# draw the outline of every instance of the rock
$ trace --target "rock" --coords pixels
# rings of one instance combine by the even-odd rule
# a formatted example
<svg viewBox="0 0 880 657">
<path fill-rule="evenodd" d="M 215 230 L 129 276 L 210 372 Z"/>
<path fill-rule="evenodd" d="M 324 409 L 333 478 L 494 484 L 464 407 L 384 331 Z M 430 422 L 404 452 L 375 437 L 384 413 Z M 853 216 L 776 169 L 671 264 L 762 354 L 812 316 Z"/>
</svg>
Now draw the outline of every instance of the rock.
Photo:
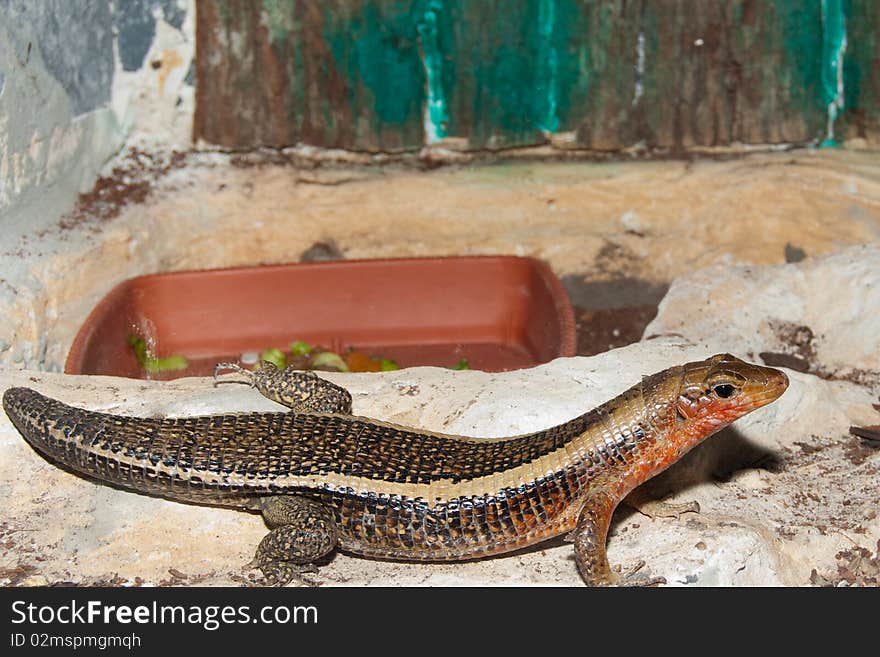
<svg viewBox="0 0 880 657">
<path fill-rule="evenodd" d="M 624 232 L 642 236 L 646 233 L 646 229 L 640 217 L 634 211 L 628 210 L 621 215 L 620 222 Z"/>
<path fill-rule="evenodd" d="M 880 521 L 876 514 L 878 454 L 858 452 L 855 438 L 845 434 L 853 409 L 870 408 L 871 394 L 851 382 L 827 382 L 808 374 L 791 372 L 792 386 L 780 400 L 754 413 L 708 441 L 650 484 L 656 497 L 674 493 L 672 501 L 698 500 L 703 511 L 674 518 L 648 518 L 623 507 L 619 510 L 608 545 L 611 562 L 627 567 L 645 559 L 645 575 L 664 576 L 671 585 L 809 585 L 811 572 L 836 573 L 835 555 L 856 541 L 880 534 Z M 98 485 L 51 465 L 30 448 L 5 418 L 0 419 L 0 487 L 7 501 L 1 569 L 48 581 L 84 584 L 182 584 L 168 572 L 187 572 L 186 584 L 235 584 L 254 574 L 243 569 L 266 530 L 260 517 L 236 511 L 181 504 Z M 709 354 L 697 340 L 653 339 L 589 358 L 559 359 L 538 368 L 495 374 L 423 367 L 378 374 L 326 374 L 353 392 L 355 413 L 443 432 L 489 437 L 525 432 L 560 423 L 622 392 L 645 374 Z M 117 413 L 149 416 L 278 409 L 246 386 L 225 385 L 215 389 L 207 379 L 184 379 L 162 383 L 103 377 L 76 377 L 34 372 L 2 372 L 1 387 L 27 385 L 72 404 Z M 558 541 L 515 556 L 458 564 L 413 564 L 371 561 L 337 553 L 313 578 L 318 583 L 346 585 L 434 585 L 579 584 L 570 545 Z"/>
<path fill-rule="evenodd" d="M 700 502 L 702 513 L 652 519 L 621 507 L 608 546 L 611 562 L 626 567 L 644 559 L 646 573 L 679 585 L 854 583 L 870 580 L 870 573 L 851 574 L 861 549 L 876 555 L 880 523 L 880 455 L 847 431 L 849 425 L 875 425 L 880 363 L 880 246 L 859 246 L 824 256 L 841 245 L 866 242 L 880 235 L 876 212 L 880 189 L 870 153 L 780 153 L 730 162 L 515 165 L 382 175 L 345 184 L 295 178 L 291 167 L 230 167 L 225 155 L 200 153 L 197 165 L 170 172 L 147 203 L 130 205 L 111 223 L 94 222 L 42 237 L 31 232 L 0 257 L 5 272 L 0 292 L 0 389 L 24 384 L 75 405 L 133 415 L 184 415 L 278 408 L 249 389 L 192 379 L 161 383 L 102 377 L 71 377 L 36 370 L 61 367 L 71 338 L 91 308 L 108 289 L 124 278 L 154 271 L 285 261 L 317 241 L 335 237 L 348 258 L 473 253 L 509 253 L 512 248 L 547 259 L 559 274 L 618 274 L 658 284 L 677 277 L 642 342 L 589 358 L 563 359 L 529 370 L 497 374 L 420 368 L 377 374 L 327 374 L 353 392 L 356 413 L 442 432 L 491 437 L 536 430 L 562 422 L 622 392 L 645 374 L 721 351 L 786 367 L 792 383 L 784 397 L 712 438 L 645 487 L 654 498 Z M 203 584 L 234 584 L 251 575 L 243 569 L 266 530 L 260 517 L 234 511 L 174 503 L 95 484 L 51 465 L 32 450 L 0 414 L 0 490 L 6 503 L 0 527 L 0 584 L 158 584 Z M 337 555 L 314 577 L 317 582 L 341 585 L 429 585 L 579 584 L 570 544 L 554 543 L 515 556 L 460 564 L 397 564 Z M 809 255 L 800 262 L 781 265 L 787 243 Z M 853 178 L 856 195 L 839 185 L 840 174 Z M 357 231 L 352 232 L 351 208 L 358 209 Z"/>
<path fill-rule="evenodd" d="M 848 248 L 828 256 L 807 259 L 799 263 L 765 267 L 741 265 L 717 265 L 676 278 L 659 307 L 658 315 L 645 331 L 645 336 L 676 334 L 686 336 L 711 350 L 724 350 L 732 346 L 754 359 L 767 352 L 789 355 L 802 360 L 806 370 L 845 375 L 858 369 L 880 372 L 880 245 L 875 243 Z"/>
<path fill-rule="evenodd" d="M 875 406 L 880 386 L 880 245 L 850 247 L 837 253 L 793 264 L 767 267 L 714 266 L 674 280 L 645 336 L 679 335 L 707 351 L 733 351 L 741 356 L 774 365 L 788 361 L 804 372 L 788 371 L 792 385 L 779 401 L 738 422 L 730 431 L 741 432 L 757 449 L 752 467 L 732 473 L 723 489 L 738 486 L 753 514 L 778 537 L 775 551 L 789 583 L 806 584 L 812 568 L 819 573 L 809 581 L 856 583 L 860 576 L 844 566 L 852 549 L 877 553 L 880 530 L 876 500 L 880 499 L 880 450 L 848 433 L 849 426 L 876 424 L 880 418 Z M 714 449 L 731 448 L 731 442 L 716 440 L 692 455 L 704 459 Z M 735 463 L 736 454 L 724 454 L 720 461 Z M 728 507 L 728 489 L 717 500 Z M 846 541 L 835 540 L 833 536 L 846 536 Z M 751 496 L 746 488 L 761 494 Z"/>
</svg>

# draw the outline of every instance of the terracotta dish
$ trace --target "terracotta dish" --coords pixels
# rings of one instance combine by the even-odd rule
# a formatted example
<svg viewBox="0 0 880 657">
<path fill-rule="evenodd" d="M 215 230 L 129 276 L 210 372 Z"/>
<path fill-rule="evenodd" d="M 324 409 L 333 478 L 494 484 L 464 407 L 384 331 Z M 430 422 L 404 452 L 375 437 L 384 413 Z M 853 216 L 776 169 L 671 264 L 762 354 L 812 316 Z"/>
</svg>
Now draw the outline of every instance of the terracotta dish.
<svg viewBox="0 0 880 657">
<path fill-rule="evenodd" d="M 339 261 L 168 273 L 137 277 L 120 283 L 94 308 L 74 340 L 65 365 L 66 373 L 112 375 L 136 378 L 169 378 L 210 374 L 214 363 L 274 347 L 286 349 L 292 341 L 302 341 L 340 353 L 352 348 L 394 360 L 402 367 L 429 365 L 452 367 L 466 357 L 471 369 L 499 371 L 532 366 L 562 356 L 574 356 L 576 343 L 572 308 L 560 281 L 544 263 L 528 257 L 481 256 Z M 183 355 L 190 362 L 187 370 L 146 375 L 128 341 L 132 335 L 143 338 L 154 356 Z"/>
</svg>

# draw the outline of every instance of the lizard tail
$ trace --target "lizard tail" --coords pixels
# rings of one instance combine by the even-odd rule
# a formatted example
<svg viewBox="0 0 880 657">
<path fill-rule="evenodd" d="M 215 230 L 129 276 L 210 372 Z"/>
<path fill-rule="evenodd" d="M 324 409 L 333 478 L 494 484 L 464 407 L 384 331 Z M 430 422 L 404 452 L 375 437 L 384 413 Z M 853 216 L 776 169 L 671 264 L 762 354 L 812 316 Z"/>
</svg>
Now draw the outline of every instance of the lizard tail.
<svg viewBox="0 0 880 657">
<path fill-rule="evenodd" d="M 3 395 L 3 408 L 12 423 L 31 446 L 50 461 L 103 482 L 131 490 L 153 494 L 178 500 L 251 509 L 252 492 L 242 490 L 241 486 L 218 484 L 208 491 L 202 479 L 192 474 L 187 475 L 186 468 L 177 462 L 184 460 L 185 440 L 197 434 L 192 429 L 180 428 L 173 440 L 163 441 L 156 438 L 161 420 L 124 417 L 91 411 L 70 406 L 25 387 L 6 389 Z M 213 421 L 209 416 L 202 423 Z"/>
</svg>

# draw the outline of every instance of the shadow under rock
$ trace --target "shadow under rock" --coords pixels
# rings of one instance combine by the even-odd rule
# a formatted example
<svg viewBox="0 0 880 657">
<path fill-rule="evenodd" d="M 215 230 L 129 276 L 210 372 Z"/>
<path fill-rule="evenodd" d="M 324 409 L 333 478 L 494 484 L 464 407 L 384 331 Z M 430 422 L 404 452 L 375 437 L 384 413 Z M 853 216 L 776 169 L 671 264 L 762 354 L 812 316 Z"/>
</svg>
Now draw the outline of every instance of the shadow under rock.
<svg viewBox="0 0 880 657">
<path fill-rule="evenodd" d="M 729 426 L 699 445 L 663 472 L 648 481 L 637 489 L 648 500 L 660 500 L 677 495 L 708 481 L 723 482 L 729 481 L 736 473 L 744 470 L 757 469 L 775 473 L 783 469 L 783 459 L 780 454 L 756 444 L 747 438 L 734 426 Z M 622 503 L 619 513 L 615 513 L 613 524 L 621 522 L 638 511 Z"/>
</svg>

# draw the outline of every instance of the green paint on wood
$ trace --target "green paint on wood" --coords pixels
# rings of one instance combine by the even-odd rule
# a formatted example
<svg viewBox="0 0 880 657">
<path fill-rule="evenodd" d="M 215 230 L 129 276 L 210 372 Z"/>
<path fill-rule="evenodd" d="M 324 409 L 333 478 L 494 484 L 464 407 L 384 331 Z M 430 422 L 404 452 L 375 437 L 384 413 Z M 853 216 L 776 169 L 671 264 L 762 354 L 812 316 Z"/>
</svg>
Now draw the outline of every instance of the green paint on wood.
<svg viewBox="0 0 880 657">
<path fill-rule="evenodd" d="M 845 86 L 844 91 L 844 109 L 857 108 L 860 104 L 860 96 L 863 78 L 863 62 L 859 51 L 864 49 L 867 35 L 868 47 L 873 51 L 874 49 L 873 34 L 880 25 L 872 25 L 870 21 L 867 22 L 867 34 L 861 29 L 859 24 L 865 25 L 865 17 L 860 11 L 865 4 L 856 0 L 844 2 L 844 13 L 847 18 L 846 26 L 847 48 L 845 52 L 843 65 Z M 877 6 L 876 0 L 867 0 Z"/>
<path fill-rule="evenodd" d="M 839 113 L 843 110 L 845 98 L 844 59 L 847 46 L 846 29 L 846 22 L 842 0 L 821 0 L 822 30 L 822 38 L 823 42 L 821 67 L 822 93 L 827 109 L 827 126 L 825 138 L 819 146 L 826 147 L 834 147 L 839 145 L 835 137 L 834 126 Z"/>
<path fill-rule="evenodd" d="M 843 4 L 846 17 L 847 47 L 844 59 L 845 103 L 844 112 L 840 119 L 839 131 L 842 137 L 880 138 L 880 3 L 875 0 L 849 0 Z"/>
<path fill-rule="evenodd" d="M 559 52 L 559 90 L 558 97 L 560 130 L 576 132 L 579 145 L 598 150 L 615 150 L 624 142 L 633 143 L 638 139 L 635 128 L 639 113 L 633 102 L 636 90 L 639 32 L 640 3 L 621 2 L 595 3 L 564 2 L 558 5 L 556 26 Z"/>
<path fill-rule="evenodd" d="M 449 106 L 449 134 L 467 138 L 474 147 L 503 147 L 537 142 L 543 140 L 538 127 L 540 115 L 535 89 L 538 84 L 534 67 L 537 37 L 534 27 L 537 20 L 536 4 L 532 2 L 511 3 L 495 0 L 477 3 L 466 0 L 446 0 L 443 15 L 438 16 L 438 28 L 444 60 L 454 62 L 454 78 L 444 78 L 444 92 Z"/>
<path fill-rule="evenodd" d="M 329 45 L 335 67 L 340 71 L 347 83 L 348 99 L 356 116 L 362 116 L 374 112 L 379 122 L 393 126 L 417 123 L 421 125 L 421 111 L 425 89 L 425 76 L 419 53 L 417 26 L 420 15 L 412 10 L 412 3 L 403 1 L 396 2 L 374 0 L 362 3 L 361 11 L 349 16 L 339 16 L 328 3 L 324 5 L 324 39 Z"/>
<path fill-rule="evenodd" d="M 539 85 L 535 90 L 535 94 L 543 94 L 543 98 L 538 100 L 540 104 L 538 120 L 538 128 L 545 132 L 556 132 L 559 127 L 559 123 L 557 103 L 558 87 L 558 58 L 555 27 L 555 16 L 556 0 L 540 0 L 538 11 L 538 47 L 537 60 L 538 72 L 537 77 Z"/>
<path fill-rule="evenodd" d="M 443 9 L 442 0 L 430 0 L 418 25 L 418 32 L 421 38 L 423 62 L 427 81 L 427 91 L 425 115 L 425 133 L 427 143 L 432 144 L 446 137 L 447 133 L 448 114 L 446 98 L 443 87 L 443 58 L 439 43 L 437 22 L 437 18 Z"/>
<path fill-rule="evenodd" d="M 369 150 L 414 150 L 448 136 L 465 138 L 472 148 L 499 148 L 543 143 L 553 133 L 574 132 L 579 147 L 611 151 L 639 144 L 676 150 L 737 143 L 815 142 L 845 134 L 863 134 L 880 129 L 880 67 L 877 32 L 880 4 L 875 0 L 668 0 L 414 0 L 257 0 L 199 0 L 199 47 L 210 41 L 214 51 L 200 54 L 198 135 L 228 146 L 287 145 L 301 141 L 322 146 Z"/>
<path fill-rule="evenodd" d="M 271 44 L 276 47 L 295 36 L 298 29 L 295 10 L 296 0 L 262 0 L 263 17 L 269 33 Z"/>
<path fill-rule="evenodd" d="M 445 96 L 448 100 L 449 134 L 465 137 L 473 148 L 497 148 L 542 143 L 548 133 L 577 128 L 577 122 L 572 116 L 582 116 L 577 108 L 587 96 L 591 79 L 589 38 L 583 32 L 586 11 L 591 5 L 573 0 L 536 0 L 513 3 L 496 0 L 477 3 L 464 0 L 447 0 L 438 22 L 439 39 L 444 56 L 444 68 L 455 72 L 453 77 L 444 77 Z"/>
<path fill-rule="evenodd" d="M 774 13 L 780 17 L 783 31 L 783 60 L 785 64 L 777 84 L 786 92 L 790 103 L 783 107 L 776 109 L 775 113 L 782 119 L 787 115 L 804 117 L 807 129 L 806 138 L 820 139 L 826 129 L 827 104 L 823 89 L 823 76 L 822 55 L 824 47 L 822 9 L 822 0 L 798 0 L 791 2 L 784 0 L 774 0 Z M 761 58 L 756 58 L 756 65 L 761 64 Z"/>
</svg>

